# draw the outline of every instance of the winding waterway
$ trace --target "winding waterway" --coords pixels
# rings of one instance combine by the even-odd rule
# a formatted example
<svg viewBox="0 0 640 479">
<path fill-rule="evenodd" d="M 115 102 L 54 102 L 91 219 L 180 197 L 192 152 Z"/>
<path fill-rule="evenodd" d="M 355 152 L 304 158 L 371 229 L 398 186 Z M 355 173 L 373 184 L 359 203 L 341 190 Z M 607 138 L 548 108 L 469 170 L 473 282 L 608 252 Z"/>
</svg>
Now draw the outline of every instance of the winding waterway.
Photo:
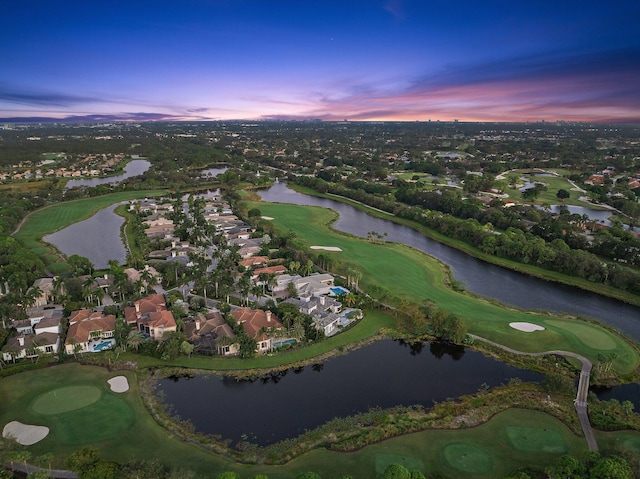
<svg viewBox="0 0 640 479">
<path fill-rule="evenodd" d="M 369 408 L 419 404 L 428 407 L 434 402 L 475 392 L 482 385 L 494 386 L 515 377 L 528 381 L 540 379 L 539 375 L 512 367 L 463 348 L 447 349 L 439 343 L 429 343 L 427 354 L 425 344 L 409 346 L 400 342 L 383 340 L 317 366 L 283 372 L 254 381 L 239 381 L 231 377 L 202 376 L 161 380 L 159 387 L 166 401 L 181 418 L 190 420 L 198 430 L 237 442 L 244 440 L 263 445 L 294 437 L 331 419 L 365 411 Z M 259 194 L 266 201 L 326 207 L 337 211 L 340 216 L 334 226 L 338 230 L 363 237 L 370 231 L 387 234 L 387 239 L 417 248 L 450 265 L 456 279 L 464 281 L 470 291 L 525 309 L 543 309 L 592 317 L 614 326 L 640 341 L 640 308 L 570 287 L 551 283 L 488 264 L 425 237 L 408 227 L 374 217 L 337 201 L 300 194 L 281 184 L 276 184 Z M 605 400 L 608 395 L 638 403 L 638 387 L 598 391 Z"/>
<path fill-rule="evenodd" d="M 628 304 L 573 287 L 549 282 L 484 262 L 457 250 L 437 242 L 406 226 L 387 220 L 374 217 L 351 206 L 334 200 L 301 194 L 289 188 L 283 183 L 277 183 L 268 189 L 257 192 L 264 201 L 316 206 L 332 209 L 339 213 L 339 218 L 333 225 L 335 229 L 361 237 L 366 237 L 368 232 L 375 231 L 381 234 L 387 233 L 387 240 L 408 245 L 429 254 L 450 266 L 455 279 L 463 282 L 467 290 L 526 310 L 546 310 L 593 318 L 612 326 L 640 341 L 640 307 Z"/>
</svg>

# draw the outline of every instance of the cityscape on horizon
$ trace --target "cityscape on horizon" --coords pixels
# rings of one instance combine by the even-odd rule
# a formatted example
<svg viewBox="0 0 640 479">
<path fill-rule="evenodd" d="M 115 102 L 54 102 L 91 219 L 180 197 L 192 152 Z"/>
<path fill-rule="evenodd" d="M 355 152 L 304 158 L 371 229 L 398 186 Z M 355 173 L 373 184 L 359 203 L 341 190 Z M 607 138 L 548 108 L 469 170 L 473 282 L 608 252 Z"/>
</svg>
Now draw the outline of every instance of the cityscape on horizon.
<svg viewBox="0 0 640 479">
<path fill-rule="evenodd" d="M 625 0 L 606 5 L 601 2 L 539 2 L 534 5 L 493 1 L 481 4 L 464 0 L 455 4 L 396 0 L 309 3 L 290 1 L 271 3 L 258 1 L 112 2 L 108 7 L 72 0 L 53 3 L 37 1 L 5 4 L 0 24 L 0 122 L 76 122 L 262 120 L 532 122 L 640 123 L 640 37 L 635 33 L 640 14 L 639 3 Z"/>
</svg>

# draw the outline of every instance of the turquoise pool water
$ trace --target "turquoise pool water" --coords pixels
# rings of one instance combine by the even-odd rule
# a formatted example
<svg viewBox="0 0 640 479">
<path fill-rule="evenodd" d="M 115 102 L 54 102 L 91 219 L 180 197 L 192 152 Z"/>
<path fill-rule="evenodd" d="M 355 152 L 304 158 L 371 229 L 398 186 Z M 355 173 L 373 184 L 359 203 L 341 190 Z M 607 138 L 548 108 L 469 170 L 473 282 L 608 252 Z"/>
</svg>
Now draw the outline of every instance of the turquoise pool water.
<svg viewBox="0 0 640 479">
<path fill-rule="evenodd" d="M 297 341 L 293 339 L 287 339 L 289 340 L 274 342 L 274 347 L 277 348 L 287 345 L 295 344 Z"/>
<path fill-rule="evenodd" d="M 332 288 L 331 289 L 332 293 L 333 293 L 336 295 L 347 294 L 351 292 L 349 290 L 339 286 L 337 286 Z"/>
<path fill-rule="evenodd" d="M 112 340 L 107 340 L 98 344 L 93 347 L 94 351 L 101 351 L 104 349 L 111 347 L 114 343 L 114 341 Z"/>
</svg>

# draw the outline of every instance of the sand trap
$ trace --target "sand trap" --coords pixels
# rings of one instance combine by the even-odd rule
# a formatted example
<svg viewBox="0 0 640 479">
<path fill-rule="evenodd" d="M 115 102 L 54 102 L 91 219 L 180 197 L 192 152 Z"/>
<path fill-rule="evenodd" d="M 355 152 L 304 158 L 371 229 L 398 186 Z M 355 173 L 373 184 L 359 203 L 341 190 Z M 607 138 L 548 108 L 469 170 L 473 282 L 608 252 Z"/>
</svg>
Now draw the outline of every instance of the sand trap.
<svg viewBox="0 0 640 479">
<path fill-rule="evenodd" d="M 545 328 L 541 326 L 532 323 L 524 322 L 511 322 L 513 323 L 509 323 L 510 327 L 511 327 L 520 331 L 529 332 L 531 332 L 539 330 L 544 330 Z"/>
<path fill-rule="evenodd" d="M 127 378 L 124 376 L 117 376 L 112 378 L 107 381 L 109 384 L 112 391 L 117 393 L 121 393 L 125 392 L 129 390 L 129 386 Z"/>
<path fill-rule="evenodd" d="M 342 249 L 338 247 L 326 246 L 312 246 L 309 248 L 316 250 L 336 251 L 342 251 Z"/>
<path fill-rule="evenodd" d="M 275 219 L 273 217 L 265 216 L 261 216 L 261 219 L 267 220 L 271 220 Z"/>
<path fill-rule="evenodd" d="M 17 421 L 12 421 L 5 425 L 3 429 L 3 438 L 10 438 L 16 440 L 19 444 L 28 446 L 37 443 L 46 437 L 49 432 L 49 428 L 44 426 L 36 426 L 24 424 Z"/>
</svg>

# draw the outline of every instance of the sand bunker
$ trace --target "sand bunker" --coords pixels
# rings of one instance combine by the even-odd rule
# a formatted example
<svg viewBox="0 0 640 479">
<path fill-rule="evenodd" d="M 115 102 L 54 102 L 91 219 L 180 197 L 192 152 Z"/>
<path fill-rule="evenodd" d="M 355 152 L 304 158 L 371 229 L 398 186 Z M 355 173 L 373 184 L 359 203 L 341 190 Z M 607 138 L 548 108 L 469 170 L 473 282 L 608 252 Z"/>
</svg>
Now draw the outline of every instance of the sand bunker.
<svg viewBox="0 0 640 479">
<path fill-rule="evenodd" d="M 336 251 L 342 251 L 342 249 L 338 247 L 326 246 L 312 246 L 309 248 L 316 250 Z"/>
<path fill-rule="evenodd" d="M 124 376 L 117 376 L 112 378 L 107 381 L 109 384 L 112 391 L 117 393 L 121 393 L 125 392 L 129 390 L 129 386 L 127 378 Z"/>
<path fill-rule="evenodd" d="M 539 330 L 544 330 L 545 328 L 541 326 L 532 323 L 524 322 L 511 322 L 513 323 L 509 323 L 509 326 L 520 331 L 529 332 L 531 332 Z"/>
<path fill-rule="evenodd" d="M 261 219 L 265 220 L 269 220 L 269 221 L 274 219 L 273 217 L 265 216 L 261 216 Z"/>
<path fill-rule="evenodd" d="M 20 444 L 27 446 L 37 443 L 46 437 L 49 432 L 49 428 L 44 426 L 36 426 L 24 424 L 17 421 L 12 421 L 5 425 L 3 429 L 3 437 L 13 439 Z"/>
</svg>

